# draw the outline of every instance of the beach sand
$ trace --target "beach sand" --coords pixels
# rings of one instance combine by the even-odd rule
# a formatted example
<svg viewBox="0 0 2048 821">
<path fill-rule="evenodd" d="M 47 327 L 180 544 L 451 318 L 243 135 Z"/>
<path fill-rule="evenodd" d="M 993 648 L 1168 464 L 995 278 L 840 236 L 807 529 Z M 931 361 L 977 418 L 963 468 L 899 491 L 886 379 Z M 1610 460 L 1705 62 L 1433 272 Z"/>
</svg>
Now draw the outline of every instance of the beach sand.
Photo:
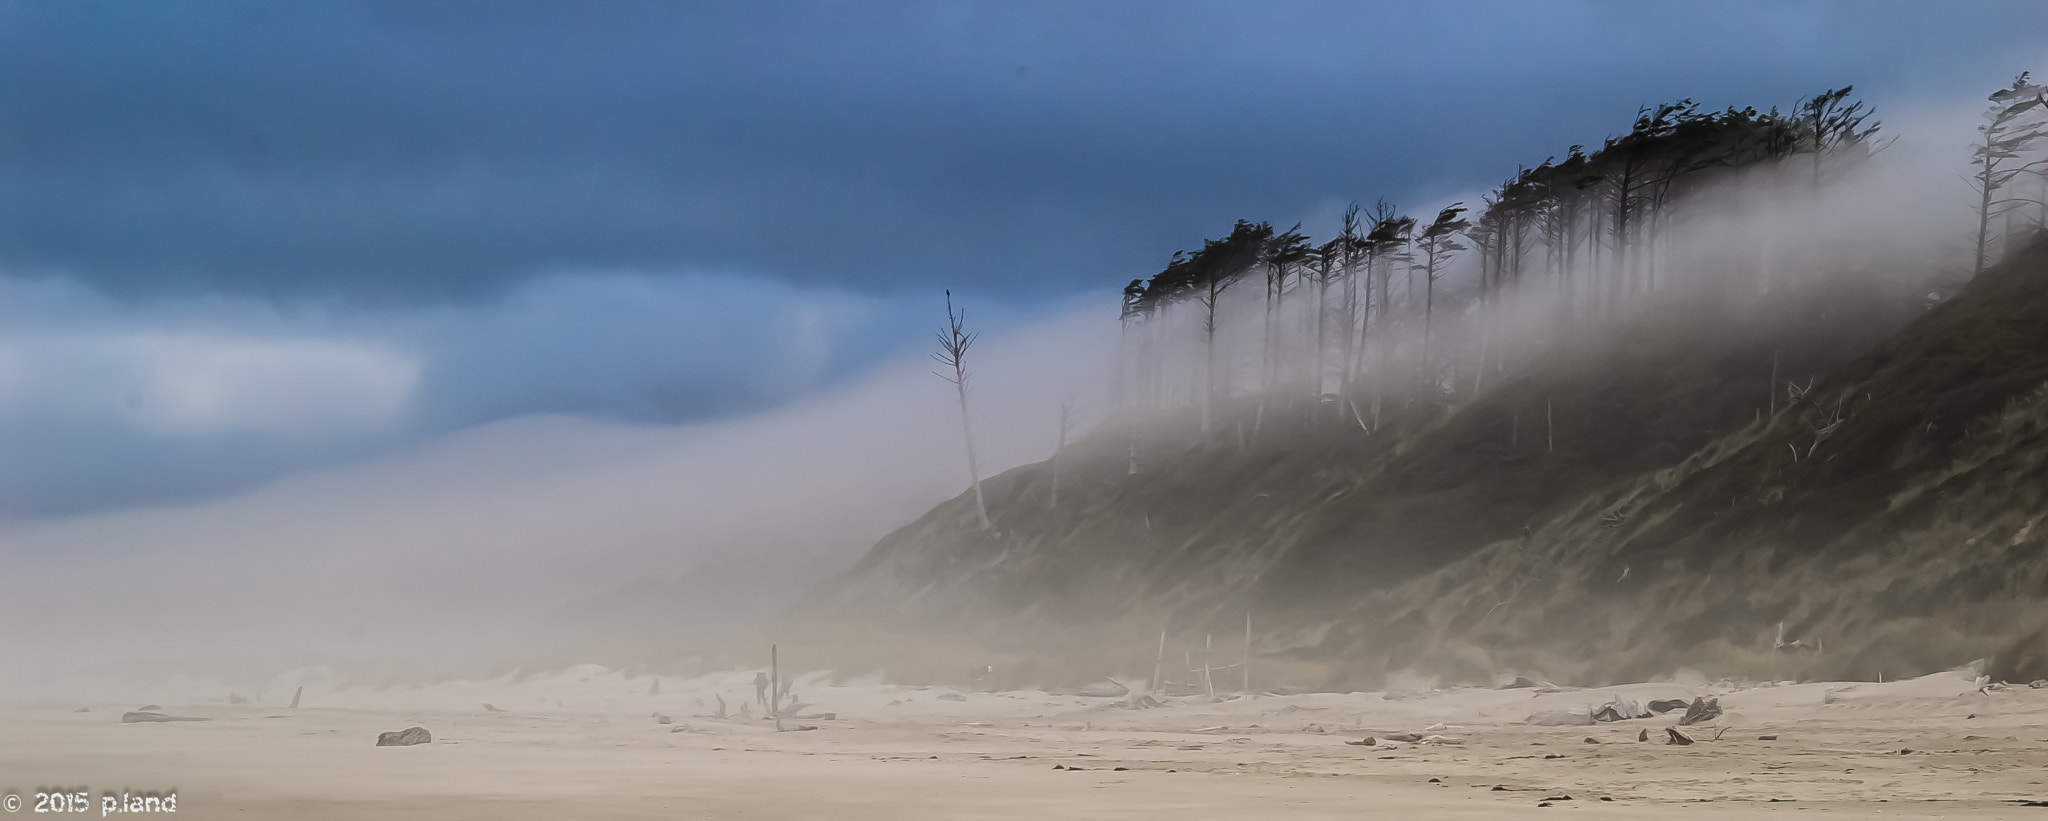
<svg viewBox="0 0 2048 821">
<path fill-rule="evenodd" d="M 394 689 L 308 690 L 301 709 L 282 707 L 290 694 L 247 705 L 162 701 L 163 712 L 211 721 L 122 725 L 120 715 L 140 704 L 0 705 L 0 788 L 31 798 L 38 788 L 88 789 L 97 817 L 102 793 L 177 790 L 179 818 L 429 819 L 698 818 L 714 819 L 1373 818 L 1519 819 L 1533 812 L 1620 818 L 1880 817 L 1891 818 L 2048 818 L 2048 811 L 2019 804 L 2048 796 L 2048 689 L 1979 690 L 1967 671 L 1890 683 L 1813 683 L 1750 687 L 1663 683 L 1555 692 L 1487 689 L 1169 699 L 1167 708 L 1131 709 L 1120 700 L 1025 691 L 984 693 L 802 677 L 794 688 L 808 713 L 833 712 L 836 718 L 769 721 L 712 718 L 718 693 L 736 710 L 753 697 L 750 671 L 664 682 L 655 695 L 648 679 L 584 666 L 548 675 Z M 1664 743 L 1679 714 L 1588 726 L 1537 727 L 1525 720 L 1539 710 L 1595 706 L 1618 694 L 1639 700 L 1716 696 L 1726 712 L 1683 747 Z M 428 727 L 433 744 L 376 748 L 378 732 Z M 1384 740 L 1399 731 L 1438 737 L 1419 744 Z"/>
</svg>

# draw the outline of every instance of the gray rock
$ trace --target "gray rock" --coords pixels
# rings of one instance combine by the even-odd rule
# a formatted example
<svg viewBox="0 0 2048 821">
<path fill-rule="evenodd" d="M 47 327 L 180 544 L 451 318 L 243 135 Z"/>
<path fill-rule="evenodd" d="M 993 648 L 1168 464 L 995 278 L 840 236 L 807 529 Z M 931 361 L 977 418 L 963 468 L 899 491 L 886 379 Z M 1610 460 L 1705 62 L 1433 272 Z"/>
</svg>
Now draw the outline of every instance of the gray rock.
<svg viewBox="0 0 2048 821">
<path fill-rule="evenodd" d="M 376 746 L 408 746 L 431 743 L 431 736 L 429 731 L 422 727 L 413 727 L 405 730 L 381 733 L 377 740 Z"/>
</svg>

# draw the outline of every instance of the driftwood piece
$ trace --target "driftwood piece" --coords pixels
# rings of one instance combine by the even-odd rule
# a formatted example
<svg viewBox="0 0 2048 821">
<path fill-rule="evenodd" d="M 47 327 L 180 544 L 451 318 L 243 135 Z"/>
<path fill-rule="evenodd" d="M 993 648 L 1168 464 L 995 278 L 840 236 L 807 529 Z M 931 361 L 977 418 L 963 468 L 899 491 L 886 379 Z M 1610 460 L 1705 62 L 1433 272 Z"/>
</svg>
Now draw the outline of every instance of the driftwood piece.
<svg viewBox="0 0 2048 821">
<path fill-rule="evenodd" d="M 1112 679 L 1105 679 L 1077 689 L 1073 694 L 1077 696 L 1097 698 L 1119 698 L 1129 695 L 1131 691 L 1127 686 Z"/>
<path fill-rule="evenodd" d="M 1651 717 L 1652 713 L 1635 700 L 1616 695 L 1612 700 L 1593 711 L 1592 716 L 1596 722 L 1611 722 Z"/>
<path fill-rule="evenodd" d="M 1680 727 L 1703 723 L 1715 719 L 1722 715 L 1722 710 L 1717 699 L 1709 699 L 1702 697 L 1695 699 L 1679 722 Z"/>
<path fill-rule="evenodd" d="M 146 711 L 133 711 L 124 713 L 121 718 L 122 723 L 158 723 L 206 721 L 211 719 L 200 717 L 191 717 L 166 715 L 158 712 Z"/>
<path fill-rule="evenodd" d="M 1591 725 L 1596 723 L 1592 712 L 1582 707 L 1577 708 L 1543 711 L 1529 716 L 1527 723 L 1539 726 L 1558 726 Z"/>
</svg>

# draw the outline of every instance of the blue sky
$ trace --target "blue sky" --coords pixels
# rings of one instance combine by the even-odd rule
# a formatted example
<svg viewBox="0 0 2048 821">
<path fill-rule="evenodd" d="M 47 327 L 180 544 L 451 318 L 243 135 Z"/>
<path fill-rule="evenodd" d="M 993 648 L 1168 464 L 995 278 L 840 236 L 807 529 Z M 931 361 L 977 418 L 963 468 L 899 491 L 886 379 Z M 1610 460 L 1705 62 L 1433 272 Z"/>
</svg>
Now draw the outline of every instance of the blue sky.
<svg viewBox="0 0 2048 821">
<path fill-rule="evenodd" d="M 1347 200 L 1413 201 L 1471 190 L 1624 126 L 1638 106 L 1671 99 L 1766 107 L 1849 82 L 1879 107 L 1980 97 L 2043 55 L 2048 6 L 2037 2 L 1070 3 L 62 2 L 0 2 L 0 366 L 1 515 L 72 512 L 205 496 L 502 418 L 549 411 L 667 422 L 744 413 L 813 393 L 926 341 L 946 287 L 998 327 L 1143 275 L 1239 218 L 1317 225 Z"/>
</svg>

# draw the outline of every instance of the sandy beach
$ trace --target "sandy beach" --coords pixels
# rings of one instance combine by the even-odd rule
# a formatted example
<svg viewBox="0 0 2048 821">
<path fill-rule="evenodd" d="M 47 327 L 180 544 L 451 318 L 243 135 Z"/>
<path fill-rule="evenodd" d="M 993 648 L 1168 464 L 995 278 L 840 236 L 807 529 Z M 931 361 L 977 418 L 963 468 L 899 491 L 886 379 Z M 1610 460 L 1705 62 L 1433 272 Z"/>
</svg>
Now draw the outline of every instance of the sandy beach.
<svg viewBox="0 0 2048 821">
<path fill-rule="evenodd" d="M 271 704 L 162 704 L 162 712 L 208 721 L 124 725 L 120 715 L 141 705 L 17 705 L 0 708 L 0 787 L 31 801 L 37 788 L 84 788 L 97 806 L 103 792 L 178 791 L 178 816 L 201 818 L 562 818 L 848 819 L 1173 818 L 1523 817 L 1528 812 L 1580 812 L 1615 818 L 1735 818 L 1798 813 L 1907 818 L 2005 818 L 2046 811 L 2019 803 L 2048 797 L 2048 689 L 1979 690 L 1967 671 L 1889 683 L 1813 683 L 1752 687 L 1664 683 L 1544 693 L 1481 689 L 1169 699 L 1166 707 L 1133 709 L 1122 700 L 1028 691 L 986 693 L 799 677 L 795 690 L 815 718 L 783 721 L 712 717 L 722 695 L 734 714 L 752 696 L 749 671 L 661 683 L 586 666 L 549 675 L 398 689 L 307 692 L 300 710 Z M 1692 732 L 1693 746 L 1665 743 L 1680 713 L 1588 726 L 1531 726 L 1526 719 L 1537 711 L 1596 706 L 1618 695 L 1637 700 L 1716 697 L 1726 713 Z M 428 727 L 432 744 L 376 748 L 378 732 Z M 1413 744 L 1386 739 L 1401 732 L 1424 736 Z"/>
</svg>

